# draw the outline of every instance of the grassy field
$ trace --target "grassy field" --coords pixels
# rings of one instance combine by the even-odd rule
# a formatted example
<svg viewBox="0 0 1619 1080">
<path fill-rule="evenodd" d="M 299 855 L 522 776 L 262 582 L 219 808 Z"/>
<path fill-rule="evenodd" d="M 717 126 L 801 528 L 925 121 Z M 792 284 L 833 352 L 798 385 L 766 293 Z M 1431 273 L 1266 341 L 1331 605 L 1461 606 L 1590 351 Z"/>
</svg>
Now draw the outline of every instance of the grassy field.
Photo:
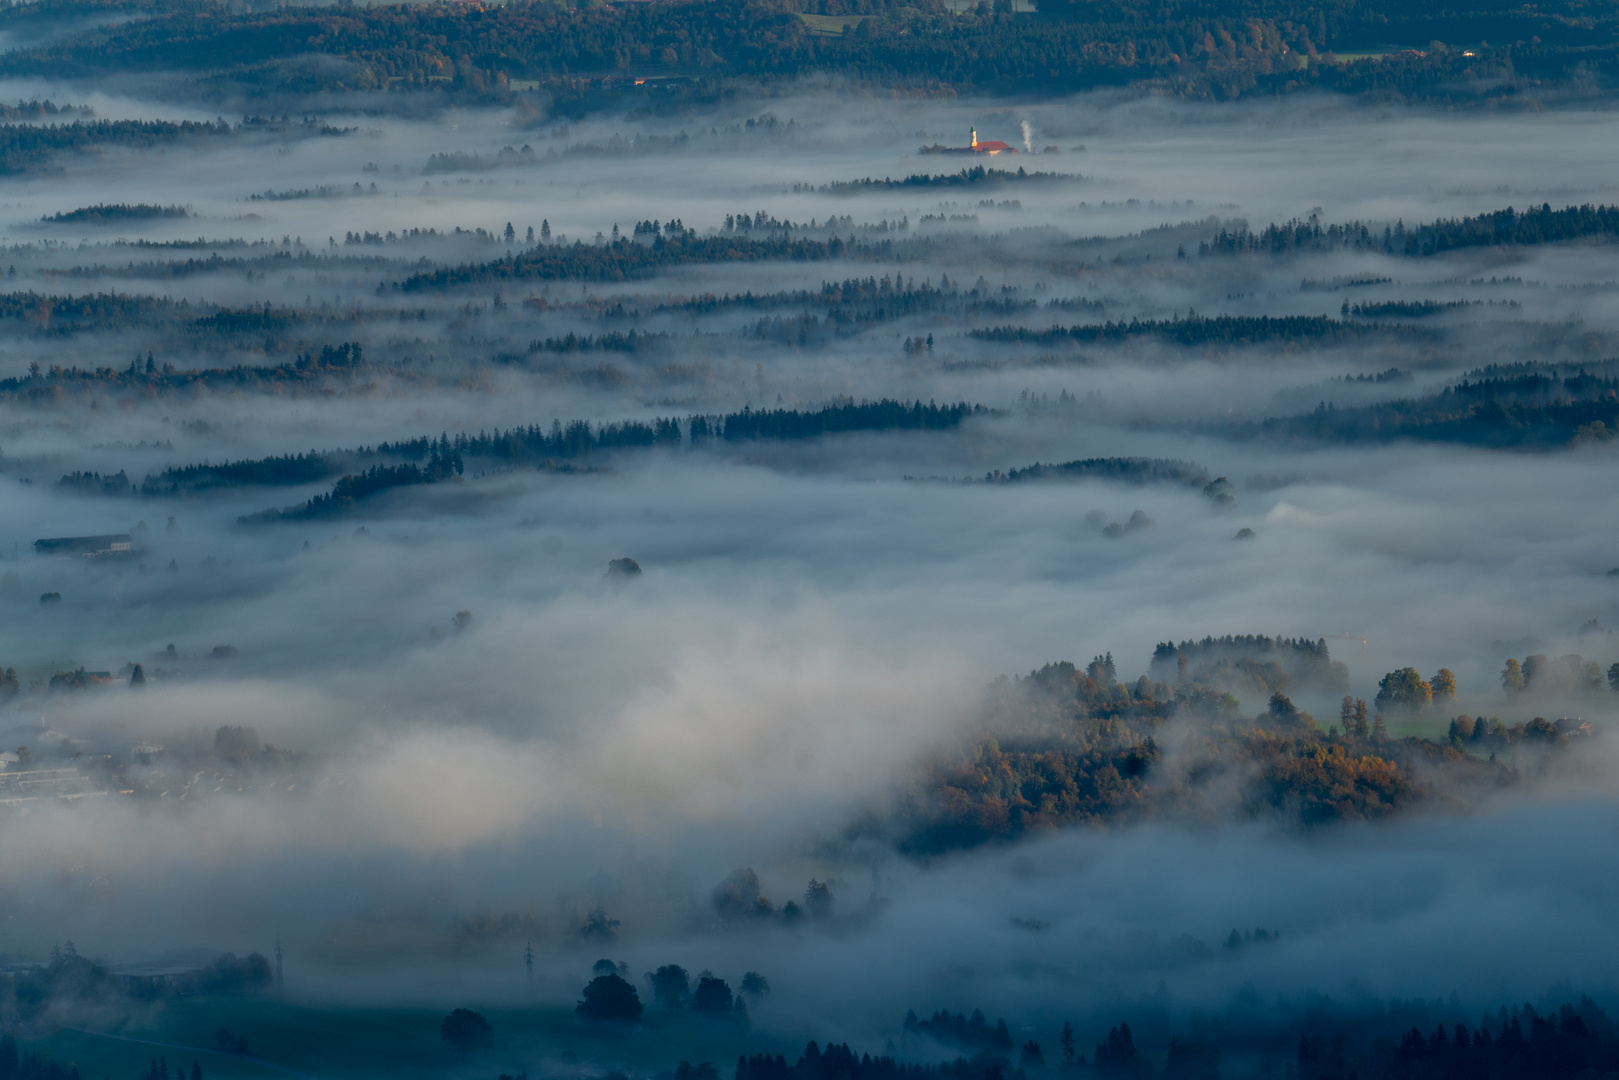
<svg viewBox="0 0 1619 1080">
<path fill-rule="evenodd" d="M 821 15 L 801 13 L 799 16 L 815 34 L 825 36 L 839 36 L 847 30 L 857 26 L 869 16 L 857 15 Z"/>
<path fill-rule="evenodd" d="M 739 1053 L 781 1052 L 795 1055 L 802 1047 L 687 1015 L 669 1017 L 649 1008 L 645 1024 L 626 1033 L 585 1026 L 567 1007 L 478 1008 L 496 1030 L 492 1048 L 466 1058 L 448 1051 L 439 1037 L 439 1025 L 448 1009 L 373 1009 L 318 1007 L 274 1000 L 188 998 L 168 1003 L 141 1018 L 81 1030 L 63 1029 L 24 1046 L 77 1066 L 84 1080 L 137 1080 L 158 1057 L 187 1070 L 197 1060 L 207 1080 L 274 1080 L 291 1076 L 327 1080 L 377 1076 L 491 1080 L 502 1074 L 574 1075 L 618 1069 L 643 1076 L 673 1068 L 681 1060 L 714 1062 L 726 1076 Z M 220 1052 L 214 1036 L 222 1026 L 249 1043 L 247 1056 Z"/>
<path fill-rule="evenodd" d="M 846 27 L 851 29 L 870 16 L 856 15 L 821 15 L 800 13 L 800 17 L 815 34 L 822 36 L 837 36 L 843 34 Z M 977 5 L 978 0 L 946 0 L 946 9 L 956 14 L 971 10 Z M 1013 0 L 1013 11 L 1019 14 L 1032 14 L 1038 10 L 1035 0 Z"/>
</svg>

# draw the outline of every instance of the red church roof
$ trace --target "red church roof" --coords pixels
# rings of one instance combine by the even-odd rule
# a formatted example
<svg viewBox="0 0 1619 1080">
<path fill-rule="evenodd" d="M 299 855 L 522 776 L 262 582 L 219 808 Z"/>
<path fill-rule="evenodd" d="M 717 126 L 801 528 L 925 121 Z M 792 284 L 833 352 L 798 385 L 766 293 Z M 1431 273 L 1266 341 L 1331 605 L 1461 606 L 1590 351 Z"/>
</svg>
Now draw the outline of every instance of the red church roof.
<svg viewBox="0 0 1619 1080">
<path fill-rule="evenodd" d="M 995 153 L 1014 149 L 1007 143 L 1001 141 L 980 141 L 971 149 L 981 153 Z"/>
</svg>

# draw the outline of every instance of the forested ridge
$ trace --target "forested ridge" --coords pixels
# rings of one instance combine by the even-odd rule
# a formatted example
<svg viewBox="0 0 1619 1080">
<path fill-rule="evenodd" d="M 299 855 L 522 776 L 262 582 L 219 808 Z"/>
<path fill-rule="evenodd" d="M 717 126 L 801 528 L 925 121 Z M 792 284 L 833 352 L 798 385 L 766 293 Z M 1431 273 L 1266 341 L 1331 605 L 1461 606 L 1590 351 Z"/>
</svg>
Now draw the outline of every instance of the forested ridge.
<svg viewBox="0 0 1619 1080">
<path fill-rule="evenodd" d="M 1531 362 L 1509 368 L 1492 367 L 1475 371 L 1454 384 L 1427 395 L 1343 408 L 1326 401 L 1307 414 L 1244 423 L 1233 430 L 1244 437 L 1305 438 L 1345 442 L 1378 442 L 1404 438 L 1497 447 L 1542 448 L 1612 441 L 1619 432 L 1619 373 L 1613 361 L 1579 368 Z"/>
<path fill-rule="evenodd" d="M 939 0 L 717 0 L 699 5 L 634 5 L 569 8 L 543 3 L 473 7 L 445 4 L 234 12 L 221 5 L 198 4 L 12 53 L 0 65 L 12 75 L 81 76 L 90 72 L 164 70 L 228 74 L 248 85 L 293 89 L 352 90 L 435 88 L 462 94 L 500 95 L 516 80 L 539 80 L 567 107 L 581 106 L 612 77 L 652 74 L 706 82 L 722 77 L 793 79 L 819 70 L 875 81 L 972 90 L 1066 91 L 1144 80 L 1193 97 L 1228 97 L 1309 87 L 1441 97 L 1508 99 L 1547 83 L 1583 84 L 1610 75 L 1619 59 L 1615 16 L 1567 1 L 1514 6 L 1483 0 L 1464 6 L 1323 0 L 1232 2 L 1186 0 L 1166 6 L 1119 0 L 1095 5 L 1049 0 L 1039 14 L 1014 15 L 1006 0 L 952 15 Z M 1395 57 L 1344 64 L 1324 63 L 1331 50 L 1412 49 Z M 847 32 L 826 34 L 799 15 L 860 15 Z M 305 57 L 332 57 L 341 63 L 311 63 Z M 1471 47 L 1431 47 L 1435 41 Z"/>
</svg>

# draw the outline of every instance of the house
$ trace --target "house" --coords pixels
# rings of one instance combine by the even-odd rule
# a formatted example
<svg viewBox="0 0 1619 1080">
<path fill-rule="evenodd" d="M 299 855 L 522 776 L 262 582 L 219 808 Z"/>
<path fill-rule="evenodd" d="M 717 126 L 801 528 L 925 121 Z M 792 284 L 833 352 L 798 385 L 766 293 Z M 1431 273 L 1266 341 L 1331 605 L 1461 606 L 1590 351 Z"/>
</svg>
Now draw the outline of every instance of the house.
<svg viewBox="0 0 1619 1080">
<path fill-rule="evenodd" d="M 36 555 L 77 556 L 89 558 L 132 553 L 135 540 L 129 533 L 89 536 L 37 539 L 34 544 Z"/>
</svg>

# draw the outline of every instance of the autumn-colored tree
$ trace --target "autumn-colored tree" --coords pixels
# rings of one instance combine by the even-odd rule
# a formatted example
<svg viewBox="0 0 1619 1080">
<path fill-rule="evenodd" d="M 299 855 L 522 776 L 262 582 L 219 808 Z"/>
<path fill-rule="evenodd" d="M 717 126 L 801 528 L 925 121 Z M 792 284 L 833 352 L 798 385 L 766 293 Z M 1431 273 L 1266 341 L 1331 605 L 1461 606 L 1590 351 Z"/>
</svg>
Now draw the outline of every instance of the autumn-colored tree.
<svg viewBox="0 0 1619 1080">
<path fill-rule="evenodd" d="M 1434 701 L 1447 701 L 1454 702 L 1456 698 L 1456 683 L 1454 674 L 1447 668 L 1441 668 L 1434 676 L 1430 682 L 1432 697 Z"/>
<path fill-rule="evenodd" d="M 1515 696 L 1522 693 L 1527 685 L 1521 666 L 1517 660 L 1508 658 L 1500 677 L 1503 690 L 1510 696 Z"/>
<path fill-rule="evenodd" d="M 1386 674 L 1380 682 L 1380 689 L 1374 702 L 1380 710 L 1418 710 L 1427 708 L 1431 703 L 1434 689 L 1423 679 L 1414 667 L 1406 667 Z"/>
</svg>

